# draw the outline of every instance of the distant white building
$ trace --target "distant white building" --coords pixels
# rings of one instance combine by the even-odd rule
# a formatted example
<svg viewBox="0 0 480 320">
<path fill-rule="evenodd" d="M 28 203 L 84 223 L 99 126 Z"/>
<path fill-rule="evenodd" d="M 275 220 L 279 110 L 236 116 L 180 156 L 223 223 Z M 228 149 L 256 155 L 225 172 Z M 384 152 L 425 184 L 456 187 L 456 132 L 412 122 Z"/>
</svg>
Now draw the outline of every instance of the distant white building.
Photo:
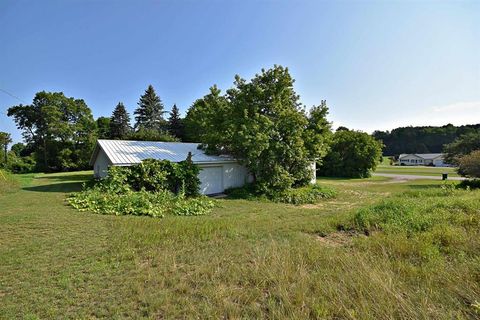
<svg viewBox="0 0 480 320">
<path fill-rule="evenodd" d="M 444 153 L 430 153 L 428 154 L 400 154 L 398 162 L 400 165 L 413 166 L 432 166 L 439 167 L 450 166 L 444 162 Z"/>
<path fill-rule="evenodd" d="M 203 194 L 215 194 L 224 192 L 225 189 L 242 186 L 246 183 L 252 181 L 252 176 L 247 169 L 234 158 L 227 156 L 222 156 L 208 155 L 202 150 L 198 148 L 199 143 L 163 142 L 139 141 L 119 140 L 98 140 L 93 154 L 89 163 L 93 166 L 95 177 L 102 178 L 107 176 L 109 166 L 129 166 L 141 163 L 145 159 L 167 160 L 173 162 L 180 162 L 185 160 L 191 151 L 193 163 L 200 167 L 199 179 L 201 183 L 200 192 Z M 312 162 L 311 167 L 313 172 L 312 183 L 315 183 L 315 162 Z"/>
</svg>

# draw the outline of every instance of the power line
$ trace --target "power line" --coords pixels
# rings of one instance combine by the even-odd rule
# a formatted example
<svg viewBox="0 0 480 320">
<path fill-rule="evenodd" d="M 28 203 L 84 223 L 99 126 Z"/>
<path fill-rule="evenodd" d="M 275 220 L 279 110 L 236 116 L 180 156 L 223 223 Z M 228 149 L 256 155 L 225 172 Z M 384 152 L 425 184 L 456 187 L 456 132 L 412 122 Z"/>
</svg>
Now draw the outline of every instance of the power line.
<svg viewBox="0 0 480 320">
<path fill-rule="evenodd" d="M 8 91 L 1 88 L 0 87 L 0 91 L 1 91 L 13 98 L 16 99 L 21 102 L 26 103 L 27 103 L 27 102 L 17 96 L 13 94 Z"/>
<path fill-rule="evenodd" d="M 15 95 L 4 89 L 0 88 L 0 92 L 1 91 L 6 94 L 15 99 L 26 104 L 27 104 L 27 102 Z M 3 111 L 0 111 L 0 113 L 6 116 L 7 116 L 7 113 Z"/>
</svg>

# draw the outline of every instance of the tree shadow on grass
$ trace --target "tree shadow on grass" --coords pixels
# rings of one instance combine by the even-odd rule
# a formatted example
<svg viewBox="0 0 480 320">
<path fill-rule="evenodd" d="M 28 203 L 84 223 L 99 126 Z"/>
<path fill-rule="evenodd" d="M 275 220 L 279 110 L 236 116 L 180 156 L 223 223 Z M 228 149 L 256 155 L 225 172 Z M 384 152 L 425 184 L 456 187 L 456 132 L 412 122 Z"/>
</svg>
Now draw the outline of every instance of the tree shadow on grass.
<svg viewBox="0 0 480 320">
<path fill-rule="evenodd" d="M 21 188 L 24 190 L 38 192 L 51 192 L 64 193 L 77 192 L 82 190 L 82 186 L 83 182 L 64 182 L 62 183 L 45 184 L 43 185 L 32 186 Z"/>
<path fill-rule="evenodd" d="M 35 179 L 40 181 L 49 182 L 78 181 L 86 182 L 93 179 L 93 174 L 89 173 L 85 173 L 87 174 L 69 174 L 67 175 L 55 174 L 35 177 Z"/>
</svg>

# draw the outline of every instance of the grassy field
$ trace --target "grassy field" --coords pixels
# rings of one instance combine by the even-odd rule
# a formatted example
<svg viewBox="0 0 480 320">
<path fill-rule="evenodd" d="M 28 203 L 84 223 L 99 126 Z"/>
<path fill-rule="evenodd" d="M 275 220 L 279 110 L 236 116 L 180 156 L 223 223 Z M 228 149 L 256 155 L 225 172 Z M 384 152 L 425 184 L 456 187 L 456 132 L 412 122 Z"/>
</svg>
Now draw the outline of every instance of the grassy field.
<svg viewBox="0 0 480 320">
<path fill-rule="evenodd" d="M 281 318 L 414 319 L 472 319 L 480 316 L 480 236 L 480 192 L 440 189 L 441 182 L 422 180 L 396 184 L 386 178 L 358 179 L 320 179 L 319 183 L 335 187 L 339 192 L 338 198 L 298 207 L 275 203 L 222 199 L 211 215 L 199 217 L 168 217 L 161 219 L 132 216 L 105 216 L 76 211 L 65 204 L 66 193 L 82 189 L 80 184 L 91 176 L 90 172 L 20 176 L 0 191 L 0 319 L 87 318 L 151 318 L 155 319 L 186 318 Z"/>
</svg>

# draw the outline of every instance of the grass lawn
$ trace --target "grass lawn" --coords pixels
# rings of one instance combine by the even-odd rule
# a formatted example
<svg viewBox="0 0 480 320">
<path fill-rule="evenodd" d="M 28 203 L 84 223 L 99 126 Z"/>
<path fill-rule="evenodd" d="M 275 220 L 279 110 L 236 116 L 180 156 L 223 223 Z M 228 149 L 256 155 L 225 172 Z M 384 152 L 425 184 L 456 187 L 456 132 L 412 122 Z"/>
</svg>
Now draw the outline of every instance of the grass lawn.
<svg viewBox="0 0 480 320">
<path fill-rule="evenodd" d="M 314 205 L 296 206 L 254 201 L 221 199 L 213 213 L 206 216 L 190 217 L 168 216 L 162 219 L 133 216 L 106 216 L 76 211 L 65 204 L 66 193 L 80 190 L 82 182 L 91 177 L 91 172 L 26 175 L 2 182 L 6 187 L 0 189 L 0 319 L 87 318 L 151 318 L 155 319 L 188 318 L 280 318 L 422 319 L 465 319 L 480 316 L 480 236 L 480 191 L 440 191 L 441 181 L 420 180 L 397 184 L 383 177 L 367 179 L 322 179 L 318 182 L 338 189 L 338 197 Z M 388 220 L 382 213 L 398 212 L 406 216 L 400 223 Z"/>
<path fill-rule="evenodd" d="M 458 173 L 456 172 L 456 168 L 448 167 L 440 167 L 418 166 L 393 166 L 389 164 L 389 160 L 384 157 L 384 161 L 377 167 L 375 173 L 386 173 L 390 174 L 411 175 L 434 176 L 440 176 L 444 173 L 448 173 L 449 177 L 459 177 Z"/>
</svg>

